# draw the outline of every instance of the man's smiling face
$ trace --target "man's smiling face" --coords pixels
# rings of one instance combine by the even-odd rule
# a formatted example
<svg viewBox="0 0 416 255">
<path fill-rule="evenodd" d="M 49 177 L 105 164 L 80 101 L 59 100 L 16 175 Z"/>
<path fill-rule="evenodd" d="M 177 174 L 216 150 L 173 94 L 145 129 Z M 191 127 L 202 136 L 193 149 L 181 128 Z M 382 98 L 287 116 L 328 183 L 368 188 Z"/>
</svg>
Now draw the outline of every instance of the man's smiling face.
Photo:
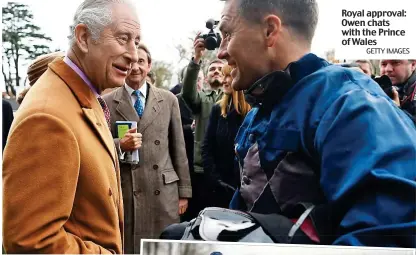
<svg viewBox="0 0 416 255">
<path fill-rule="evenodd" d="M 150 72 L 151 68 L 151 64 L 147 55 L 146 51 L 142 49 L 138 49 L 138 60 L 135 64 L 134 62 L 130 73 L 126 80 L 126 83 L 131 87 L 135 89 L 139 89 L 144 83 L 149 72 Z"/>
<path fill-rule="evenodd" d="M 87 72 L 91 81 L 102 89 L 118 87 L 123 85 L 133 63 L 137 61 L 137 48 L 140 42 L 140 24 L 135 12 L 131 10 L 129 5 L 125 4 L 112 4 L 112 23 L 105 27 L 98 42 L 94 42 L 89 37 L 88 52 L 86 58 Z"/>
<path fill-rule="evenodd" d="M 218 58 L 226 60 L 233 69 L 231 75 L 233 78 L 232 86 L 234 90 L 246 90 L 256 81 L 268 73 L 268 63 L 267 59 L 268 47 L 265 38 L 265 30 L 261 23 L 257 24 L 246 20 L 239 14 L 238 9 L 239 0 L 230 0 L 225 3 L 219 28 L 223 39 L 218 54 Z"/>
</svg>

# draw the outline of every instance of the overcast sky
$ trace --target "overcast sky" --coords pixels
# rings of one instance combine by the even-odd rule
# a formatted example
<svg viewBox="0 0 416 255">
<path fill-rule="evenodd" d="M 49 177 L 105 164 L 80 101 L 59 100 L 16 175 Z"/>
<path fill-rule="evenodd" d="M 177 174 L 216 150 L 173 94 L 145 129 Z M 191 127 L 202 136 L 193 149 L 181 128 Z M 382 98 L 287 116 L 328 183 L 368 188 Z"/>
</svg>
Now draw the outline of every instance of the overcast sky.
<svg viewBox="0 0 416 255">
<path fill-rule="evenodd" d="M 142 26 L 142 39 L 150 48 L 153 58 L 157 60 L 162 60 L 171 63 L 178 71 L 185 63 L 178 63 L 179 59 L 179 55 L 174 47 L 177 44 L 188 44 L 193 31 L 201 30 L 206 33 L 205 22 L 208 18 L 220 19 L 220 15 L 224 2 L 216 0 L 135 0 L 140 17 L 140 21 Z M 73 14 L 82 0 L 21 0 L 20 2 L 29 5 L 34 15 L 34 23 L 41 27 L 42 31 L 53 40 L 49 45 L 52 50 L 59 49 L 66 51 L 68 46 L 67 39 Z M 320 18 L 313 45 L 312 51 L 318 55 L 323 57 L 324 52 L 334 46 L 331 34 L 336 31 L 331 31 L 331 15 L 330 0 L 318 0 L 320 11 Z M 0 89 L 4 92 L 4 81 L 0 78 L 1 84 Z M 29 63 L 24 63 L 21 69 L 26 70 Z M 6 5 L 5 1 L 2 1 L 2 6 Z M 177 82 L 174 79 L 172 83 Z"/>
</svg>

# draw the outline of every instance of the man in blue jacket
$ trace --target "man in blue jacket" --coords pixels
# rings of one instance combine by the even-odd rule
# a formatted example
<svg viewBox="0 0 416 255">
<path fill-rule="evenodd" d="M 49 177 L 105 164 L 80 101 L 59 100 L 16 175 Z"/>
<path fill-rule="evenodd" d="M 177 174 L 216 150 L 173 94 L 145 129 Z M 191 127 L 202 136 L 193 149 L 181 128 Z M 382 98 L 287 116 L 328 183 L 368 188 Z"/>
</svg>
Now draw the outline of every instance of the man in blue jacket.
<svg viewBox="0 0 416 255">
<path fill-rule="evenodd" d="M 315 0 L 257 0 L 227 0 L 223 11 L 220 27 L 223 38 L 218 57 L 227 61 L 233 68 L 233 89 L 245 90 L 247 98 L 253 104 L 253 109 L 246 118 L 236 139 L 236 150 L 241 172 L 241 186 L 232 203 L 233 208 L 259 214 L 280 214 L 296 222 L 310 239 L 322 244 L 366 246 L 415 247 L 416 210 L 416 129 L 410 118 L 397 107 L 371 78 L 361 73 L 331 64 L 309 52 L 318 19 L 318 8 Z M 298 212 L 298 205 L 303 205 L 306 210 Z"/>
</svg>

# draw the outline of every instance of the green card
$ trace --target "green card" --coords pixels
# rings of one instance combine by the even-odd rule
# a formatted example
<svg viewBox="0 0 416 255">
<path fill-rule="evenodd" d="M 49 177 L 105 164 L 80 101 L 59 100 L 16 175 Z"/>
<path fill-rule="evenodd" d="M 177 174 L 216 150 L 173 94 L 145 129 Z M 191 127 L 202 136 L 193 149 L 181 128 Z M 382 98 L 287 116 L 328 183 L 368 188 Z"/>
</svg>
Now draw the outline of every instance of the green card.
<svg viewBox="0 0 416 255">
<path fill-rule="evenodd" d="M 117 125 L 117 128 L 118 138 L 122 139 L 127 131 L 130 129 L 130 125 L 126 124 L 124 125 Z"/>
</svg>

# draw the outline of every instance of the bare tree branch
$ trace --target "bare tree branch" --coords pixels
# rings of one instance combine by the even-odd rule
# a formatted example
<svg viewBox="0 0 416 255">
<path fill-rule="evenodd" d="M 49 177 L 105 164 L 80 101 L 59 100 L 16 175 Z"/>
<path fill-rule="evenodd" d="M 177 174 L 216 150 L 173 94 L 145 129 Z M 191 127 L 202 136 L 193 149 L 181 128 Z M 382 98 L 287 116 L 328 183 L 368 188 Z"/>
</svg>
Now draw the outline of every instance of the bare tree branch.
<svg viewBox="0 0 416 255">
<path fill-rule="evenodd" d="M 9 2 L 6 6 L 2 8 L 2 16 L 3 28 L 2 32 L 3 42 L 3 47 L 6 51 L 10 51 L 10 57 L 13 61 L 13 66 L 9 64 L 9 70 L 13 68 L 15 77 L 14 82 L 9 76 L 9 90 L 14 91 L 16 86 L 20 85 L 19 67 L 21 58 L 25 56 L 25 59 L 33 59 L 38 56 L 50 52 L 49 47 L 43 44 L 36 44 L 36 42 L 45 41 L 47 42 L 52 40 L 51 38 L 40 32 L 41 28 L 33 24 L 33 15 L 28 5 L 15 3 L 16 2 Z"/>
</svg>

